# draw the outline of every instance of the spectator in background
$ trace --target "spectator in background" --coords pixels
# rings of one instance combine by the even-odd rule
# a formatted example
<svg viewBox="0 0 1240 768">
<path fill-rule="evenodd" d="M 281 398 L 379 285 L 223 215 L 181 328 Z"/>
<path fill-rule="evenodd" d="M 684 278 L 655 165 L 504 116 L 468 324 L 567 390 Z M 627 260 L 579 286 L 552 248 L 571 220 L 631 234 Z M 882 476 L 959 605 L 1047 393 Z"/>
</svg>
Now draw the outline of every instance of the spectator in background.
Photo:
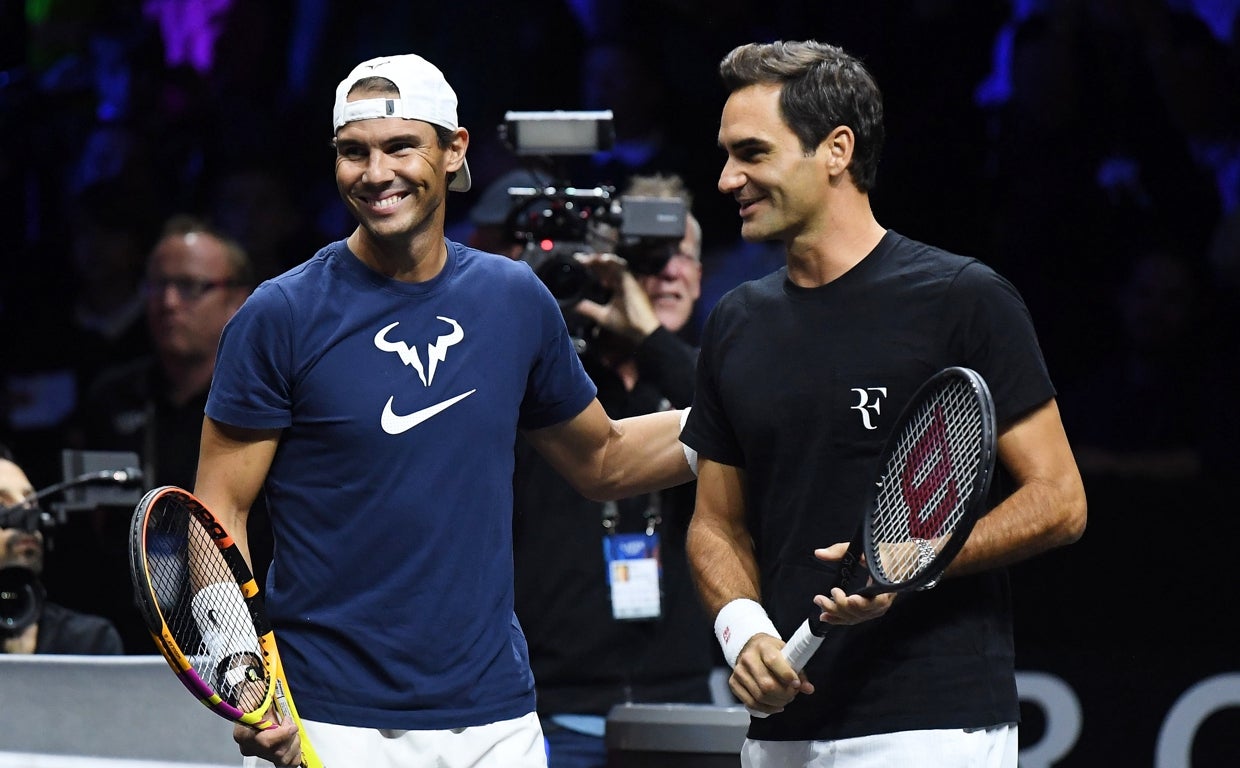
<svg viewBox="0 0 1240 768">
<path fill-rule="evenodd" d="M 147 260 L 144 288 L 146 321 L 154 353 L 118 363 L 102 372 L 88 391 L 68 433 L 70 446 L 78 449 L 133 451 L 139 456 L 148 487 L 171 484 L 191 489 L 194 482 L 203 414 L 215 364 L 216 351 L 223 327 L 245 300 L 254 281 L 248 254 L 233 240 L 197 217 L 178 215 L 169 219 Z M 71 520 L 66 526 L 55 556 L 78 567 L 93 564 L 97 579 L 55 585 L 83 601 L 82 606 L 111 618 L 121 630 L 128 652 L 152 652 L 148 634 L 130 599 L 127 565 L 128 517 L 119 510 L 104 508 L 86 520 Z"/>
<path fill-rule="evenodd" d="M 518 440 L 515 480 L 514 540 L 516 612 L 526 634 L 550 768 L 601 768 L 607 764 L 604 736 L 606 715 L 613 706 L 628 702 L 711 702 L 709 679 L 715 658 L 710 621 L 697 598 L 684 553 L 685 534 L 693 508 L 693 484 L 605 503 L 593 501 L 576 492 L 525 440 Z M 587 319 L 596 330 L 580 357 L 605 409 L 615 419 L 690 405 L 696 352 L 681 334 L 688 326 L 701 286 L 701 229 L 689 213 L 684 234 L 660 270 L 643 275 L 614 255 L 592 255 L 589 263 L 612 296 L 605 305 L 586 299 L 567 311 Z M 623 194 L 690 200 L 679 176 L 633 177 Z"/>
<path fill-rule="evenodd" d="M 36 491 L 6 446 L 0 445 L 0 509 L 6 513 L 0 520 L 0 654 L 121 654 L 122 642 L 116 627 L 102 617 L 80 613 L 47 600 L 42 580 L 44 569 L 44 537 L 39 529 L 42 513 L 33 497 Z"/>
</svg>

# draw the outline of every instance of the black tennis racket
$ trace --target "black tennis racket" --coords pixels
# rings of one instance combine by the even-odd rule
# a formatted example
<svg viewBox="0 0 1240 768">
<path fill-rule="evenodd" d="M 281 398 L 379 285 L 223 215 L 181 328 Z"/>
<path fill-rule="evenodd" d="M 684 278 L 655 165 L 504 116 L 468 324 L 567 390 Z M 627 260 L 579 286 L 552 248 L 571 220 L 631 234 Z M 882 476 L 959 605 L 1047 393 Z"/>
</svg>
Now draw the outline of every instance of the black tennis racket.
<svg viewBox="0 0 1240 768">
<path fill-rule="evenodd" d="M 938 372 L 917 390 L 898 418 L 880 456 L 876 490 L 868 502 L 862 524 L 842 561 L 835 585 L 849 592 L 871 596 L 886 592 L 905 592 L 932 586 L 965 543 L 985 503 L 996 461 L 995 407 L 987 385 L 980 375 L 969 368 L 951 367 Z M 816 604 L 812 613 L 787 642 L 782 652 L 793 668 L 800 672 L 831 630 L 831 625 L 818 619 L 821 611 Z M 867 584 L 853 589 L 862 574 L 854 572 L 861 565 Z"/>
<path fill-rule="evenodd" d="M 206 707 L 221 717 L 259 729 L 273 728 L 287 717 L 297 722 L 301 740 L 303 768 L 322 768 L 298 717 L 288 687 L 259 589 L 241 552 L 226 529 L 194 494 L 174 486 L 163 486 L 148 491 L 135 508 L 130 531 L 130 563 L 137 604 L 156 645 L 182 684 Z M 274 702 L 280 720 L 267 719 L 266 714 Z"/>
</svg>

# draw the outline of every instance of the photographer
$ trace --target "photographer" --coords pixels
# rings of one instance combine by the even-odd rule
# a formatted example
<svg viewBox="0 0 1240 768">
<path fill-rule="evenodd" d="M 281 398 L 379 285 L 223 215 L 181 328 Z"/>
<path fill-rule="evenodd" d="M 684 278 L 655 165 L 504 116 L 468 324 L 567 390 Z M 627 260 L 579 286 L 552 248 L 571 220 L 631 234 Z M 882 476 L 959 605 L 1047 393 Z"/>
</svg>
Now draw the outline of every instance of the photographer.
<svg viewBox="0 0 1240 768">
<path fill-rule="evenodd" d="M 515 476 L 515 520 L 516 612 L 526 635 L 551 768 L 605 766 L 604 726 L 611 707 L 627 702 L 710 703 L 709 675 L 715 663 L 712 628 L 691 584 L 684 552 L 684 537 L 693 503 L 694 484 L 616 502 L 596 503 L 578 494 L 524 442 L 518 442 Z M 576 256 L 596 282 L 582 299 L 565 309 L 568 325 L 579 333 L 582 364 L 598 387 L 598 398 L 612 419 L 690 405 L 697 350 L 679 334 L 686 329 L 701 288 L 700 229 L 694 217 L 686 215 L 684 236 L 677 242 L 646 244 L 664 250 L 661 267 L 652 274 L 634 274 L 627 260 L 610 252 Z M 679 177 L 633 177 L 625 194 L 686 200 L 687 193 Z M 616 242 L 619 233 L 604 226 L 592 234 Z"/>
<path fill-rule="evenodd" d="M 104 618 L 77 612 L 46 600 L 42 581 L 44 540 L 37 524 L 41 513 L 32 501 L 27 507 L 18 506 L 36 493 L 25 473 L 14 461 L 7 448 L 0 444 L 0 509 L 8 512 L 0 521 L 0 591 L 0 653 L 73 654 L 109 655 L 122 653 L 121 638 L 116 628 Z M 21 518 L 19 527 L 6 527 L 17 518 Z"/>
</svg>

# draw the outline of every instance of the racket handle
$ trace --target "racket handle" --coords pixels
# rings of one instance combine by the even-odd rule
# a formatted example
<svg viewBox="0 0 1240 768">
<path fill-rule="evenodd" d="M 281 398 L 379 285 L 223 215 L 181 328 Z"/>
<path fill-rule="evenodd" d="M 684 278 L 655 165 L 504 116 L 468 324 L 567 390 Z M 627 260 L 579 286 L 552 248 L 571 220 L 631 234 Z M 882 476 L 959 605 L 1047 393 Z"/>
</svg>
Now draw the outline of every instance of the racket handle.
<svg viewBox="0 0 1240 768">
<path fill-rule="evenodd" d="M 801 624 L 782 650 L 782 654 L 788 661 L 795 671 L 801 672 L 806 664 L 823 642 L 827 625 L 821 622 L 813 622 L 806 620 Z M 815 633 L 815 624 L 817 624 L 819 633 Z"/>
<path fill-rule="evenodd" d="M 825 632 L 821 635 L 815 634 L 813 625 L 810 620 L 806 620 L 799 627 L 780 652 L 796 672 L 800 673 L 808 661 L 823 642 Z M 769 713 L 757 711 L 751 708 L 747 708 L 752 717 L 766 718 Z M 817 622 L 824 629 L 827 625 Z"/>
</svg>

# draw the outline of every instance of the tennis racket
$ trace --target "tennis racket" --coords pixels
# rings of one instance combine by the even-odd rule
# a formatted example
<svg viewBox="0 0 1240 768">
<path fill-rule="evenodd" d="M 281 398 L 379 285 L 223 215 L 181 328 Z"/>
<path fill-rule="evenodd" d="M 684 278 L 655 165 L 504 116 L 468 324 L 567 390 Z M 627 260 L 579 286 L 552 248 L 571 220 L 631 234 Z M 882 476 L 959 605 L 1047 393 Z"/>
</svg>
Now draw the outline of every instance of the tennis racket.
<svg viewBox="0 0 1240 768">
<path fill-rule="evenodd" d="M 835 585 L 847 592 L 872 596 L 886 592 L 905 592 L 932 587 L 967 540 L 986 500 L 996 461 L 995 405 L 983 377 L 965 367 L 949 367 L 934 375 L 917 390 L 898 418 L 880 456 L 876 491 L 869 499 L 861 526 L 841 562 Z M 801 671 L 831 630 L 831 625 L 818 619 L 821 612 L 817 605 L 781 651 L 794 670 Z M 866 584 L 854 588 L 864 575 Z M 767 714 L 749 710 L 756 716 L 763 717 Z"/>
<path fill-rule="evenodd" d="M 137 605 L 159 650 L 183 685 L 206 707 L 221 717 L 261 730 L 271 728 L 290 717 L 299 725 L 303 768 L 323 768 L 301 725 L 286 682 L 272 631 L 257 584 L 241 552 L 223 525 L 192 493 L 174 486 L 161 486 L 148 491 L 135 508 L 130 529 L 130 564 Z M 279 716 L 273 720 L 264 716 L 275 703 Z"/>
</svg>

